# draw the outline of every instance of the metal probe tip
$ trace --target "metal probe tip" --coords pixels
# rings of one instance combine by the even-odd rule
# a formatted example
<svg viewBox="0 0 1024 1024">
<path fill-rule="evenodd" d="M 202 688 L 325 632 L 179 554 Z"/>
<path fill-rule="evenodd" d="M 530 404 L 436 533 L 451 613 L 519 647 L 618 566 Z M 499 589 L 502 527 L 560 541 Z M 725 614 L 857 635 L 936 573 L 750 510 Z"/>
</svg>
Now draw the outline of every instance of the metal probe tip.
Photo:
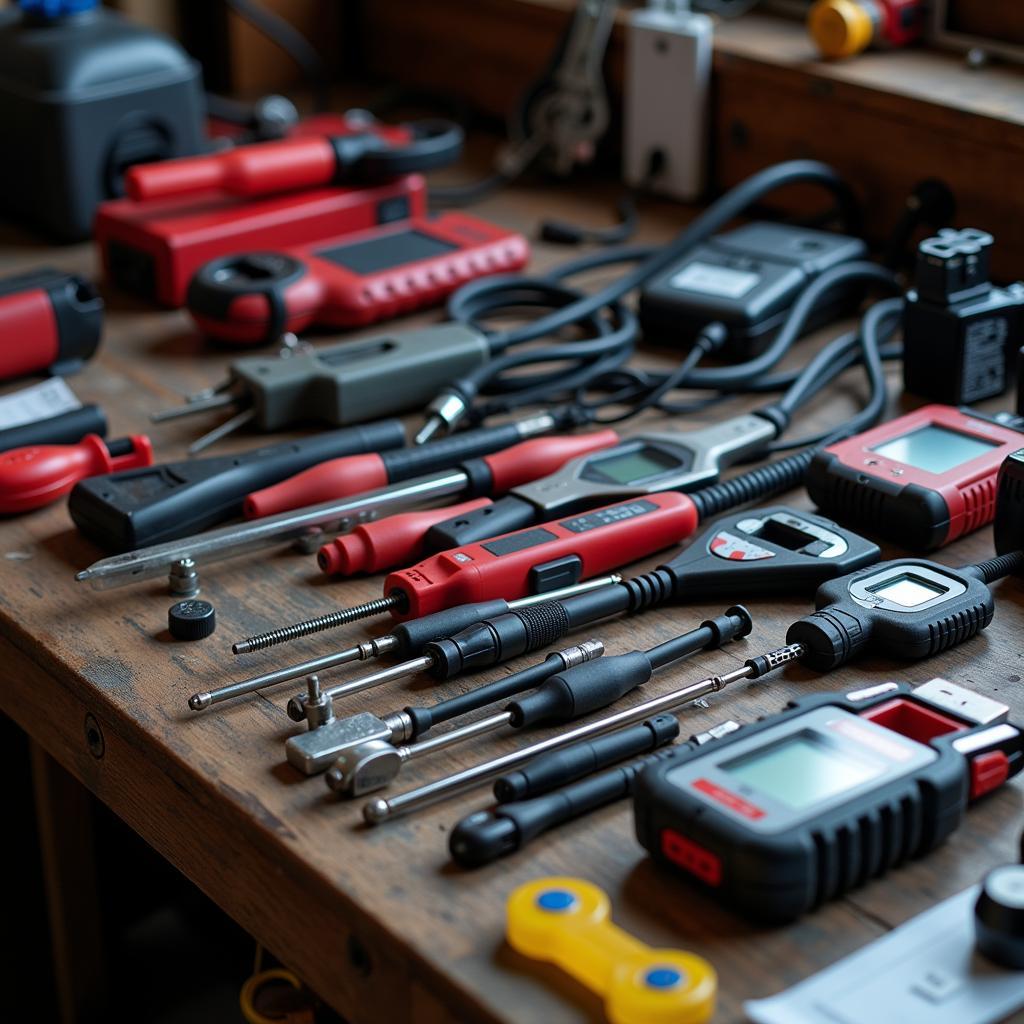
<svg viewBox="0 0 1024 1024">
<path fill-rule="evenodd" d="M 188 700 L 188 706 L 193 711 L 201 711 L 211 706 L 212 702 L 212 695 L 208 692 L 193 694 Z"/>
<path fill-rule="evenodd" d="M 375 825 L 385 820 L 389 817 L 390 808 L 387 800 L 379 798 L 367 802 L 363 808 L 363 816 L 366 823 L 370 825 Z"/>
<path fill-rule="evenodd" d="M 444 426 L 444 422 L 439 416 L 431 416 L 424 425 L 414 437 L 414 444 L 418 446 L 428 443 L 439 431 Z"/>
</svg>

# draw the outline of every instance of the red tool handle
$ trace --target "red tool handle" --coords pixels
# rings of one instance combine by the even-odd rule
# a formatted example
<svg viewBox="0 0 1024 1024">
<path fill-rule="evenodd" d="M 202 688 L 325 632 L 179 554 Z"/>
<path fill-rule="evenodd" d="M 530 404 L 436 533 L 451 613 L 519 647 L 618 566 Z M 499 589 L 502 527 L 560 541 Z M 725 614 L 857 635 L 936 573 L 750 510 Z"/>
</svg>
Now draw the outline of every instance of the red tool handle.
<svg viewBox="0 0 1024 1024">
<path fill-rule="evenodd" d="M 337 158 L 331 142 L 323 136 L 297 136 L 279 141 L 240 146 L 224 153 L 182 158 L 134 166 L 125 173 L 125 184 L 128 195 L 136 201 L 183 195 L 215 189 L 242 198 L 332 184 L 337 170 Z"/>
<path fill-rule="evenodd" d="M 423 542 L 429 529 L 434 525 L 490 504 L 490 498 L 480 498 L 459 504 L 421 512 L 414 512 L 392 515 L 376 522 L 358 526 L 348 533 L 341 535 L 319 549 L 317 559 L 320 570 L 329 575 L 349 576 L 359 572 L 377 572 L 410 562 L 421 555 Z"/>
<path fill-rule="evenodd" d="M 59 359 L 59 330 L 52 302 L 43 287 L 0 295 L 0 323 L 6 340 L 0 351 L 0 380 L 5 380 L 44 370 Z"/>
<path fill-rule="evenodd" d="M 0 454 L 0 513 L 9 514 L 27 511 L 49 504 L 70 491 L 78 481 L 88 477 L 125 469 L 149 466 L 153 461 L 152 444 L 147 436 L 137 435 L 108 442 L 91 433 L 74 445 L 35 446 L 12 449 Z"/>
<path fill-rule="evenodd" d="M 540 437 L 531 439 L 512 446 L 501 452 L 482 458 L 490 470 L 492 478 L 492 495 L 501 495 L 522 484 L 539 480 L 560 469 L 572 459 L 590 452 L 618 445 L 621 439 L 614 430 L 607 429 L 590 434 Z"/>
<path fill-rule="evenodd" d="M 329 460 L 314 466 L 279 483 L 251 493 L 246 498 L 243 505 L 244 515 L 248 518 L 259 518 L 302 507 L 382 488 L 389 483 L 386 465 L 378 453 L 371 453 Z"/>
<path fill-rule="evenodd" d="M 662 492 L 611 505 L 584 514 L 443 552 L 385 578 L 384 594 L 401 593 L 406 604 L 393 614 L 399 619 L 418 617 L 459 604 L 500 598 L 513 599 L 535 592 L 549 590 L 616 569 L 671 545 L 693 533 L 700 517 L 694 504 L 684 493 Z"/>
</svg>

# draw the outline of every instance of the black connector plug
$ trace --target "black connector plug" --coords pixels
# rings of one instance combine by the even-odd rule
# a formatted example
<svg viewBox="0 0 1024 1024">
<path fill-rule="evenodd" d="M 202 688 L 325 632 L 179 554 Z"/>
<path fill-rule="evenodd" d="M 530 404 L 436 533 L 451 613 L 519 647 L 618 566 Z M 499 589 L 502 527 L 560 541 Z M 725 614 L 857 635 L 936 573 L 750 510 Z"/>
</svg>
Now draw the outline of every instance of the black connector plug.
<svg viewBox="0 0 1024 1024">
<path fill-rule="evenodd" d="M 993 286 L 990 277 L 991 234 L 969 227 L 961 230 L 946 229 L 919 244 L 915 274 L 915 288 L 907 293 L 903 317 L 904 389 L 933 401 L 953 405 L 968 404 L 1005 393 L 1015 376 L 1015 364 L 1024 329 L 1024 283 L 1017 282 L 1003 289 Z"/>
</svg>

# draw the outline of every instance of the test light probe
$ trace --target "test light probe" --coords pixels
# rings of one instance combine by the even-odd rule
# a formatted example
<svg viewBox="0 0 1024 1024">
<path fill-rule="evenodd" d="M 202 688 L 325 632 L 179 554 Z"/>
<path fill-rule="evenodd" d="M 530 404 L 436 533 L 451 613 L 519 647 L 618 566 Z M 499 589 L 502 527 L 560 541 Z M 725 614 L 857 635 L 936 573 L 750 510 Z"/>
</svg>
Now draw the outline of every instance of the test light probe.
<svg viewBox="0 0 1024 1024">
<path fill-rule="evenodd" d="M 959 826 L 969 805 L 1024 768 L 1024 735 L 1007 720 L 1008 707 L 938 678 L 913 689 L 906 684 L 887 683 L 848 693 L 808 695 L 791 702 L 786 709 L 697 750 L 680 748 L 643 771 L 633 786 L 638 840 L 658 862 L 700 883 L 706 892 L 748 917 L 778 923 L 790 920 L 938 846 Z"/>
<path fill-rule="evenodd" d="M 1008 425 L 968 409 L 930 405 L 826 447 L 815 456 L 808 470 L 806 484 L 810 496 L 824 512 L 915 551 L 939 548 L 992 521 L 995 510 L 995 482 L 1000 465 L 1024 440 L 1017 420 Z"/>
<path fill-rule="evenodd" d="M 702 651 L 721 648 L 726 642 L 748 635 L 753 625 L 747 609 L 737 606 L 660 646 L 647 651 L 634 651 L 575 666 L 548 678 L 532 692 L 516 698 L 501 711 L 426 740 L 396 746 L 383 740 L 367 742 L 341 752 L 325 777 L 330 789 L 347 796 L 359 796 L 384 787 L 397 778 L 404 762 L 453 745 L 464 740 L 505 728 L 515 731 L 536 726 L 564 724 L 608 706 L 649 681 L 655 672 Z"/>
<path fill-rule="evenodd" d="M 547 414 L 446 439 L 444 444 L 392 451 L 405 437 L 398 421 L 383 421 L 377 425 L 393 443 L 363 448 L 378 453 L 350 464 L 356 482 L 379 477 L 401 481 L 392 486 L 242 524 L 227 526 L 132 551 L 93 564 L 75 578 L 103 585 L 117 585 L 158 575 L 185 557 L 208 563 L 273 544 L 297 539 L 313 550 L 322 542 L 322 532 L 342 529 L 393 510 L 473 493 L 473 486 L 491 489 L 492 467 L 509 484 L 528 476 L 535 464 L 543 473 L 569 455 L 610 438 L 597 435 L 551 439 L 552 443 L 521 450 L 518 443 L 548 433 L 560 424 L 556 418 Z M 231 489 L 231 514 L 239 514 L 253 485 L 265 485 L 286 476 L 288 471 L 261 478 L 248 470 L 229 472 L 242 457 L 235 456 L 184 462 L 182 471 L 211 464 L 215 486 Z M 138 499 L 113 487 L 89 498 L 89 503 L 101 512 L 100 524 L 139 518 L 131 504 Z M 174 490 L 168 494 L 159 492 L 144 507 L 173 524 Z M 86 481 L 72 493 L 72 515 L 76 512 L 76 493 L 86 490 Z M 472 457 L 489 451 L 492 455 L 469 464 Z M 263 451 L 289 453 L 289 445 Z M 348 428 L 340 432 L 363 431 L 369 428 Z M 104 540 L 104 532 L 97 531 L 97 539 Z M 115 485 L 123 478 L 109 477 Z M 320 461 L 333 453 L 323 452 Z"/>
</svg>

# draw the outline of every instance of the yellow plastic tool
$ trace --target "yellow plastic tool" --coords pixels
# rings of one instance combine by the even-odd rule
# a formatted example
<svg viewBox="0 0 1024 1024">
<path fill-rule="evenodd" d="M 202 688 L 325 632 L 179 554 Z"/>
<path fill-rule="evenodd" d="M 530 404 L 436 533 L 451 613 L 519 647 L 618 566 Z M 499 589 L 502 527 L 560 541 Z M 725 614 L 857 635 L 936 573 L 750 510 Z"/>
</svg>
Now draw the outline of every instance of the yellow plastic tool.
<svg viewBox="0 0 1024 1024">
<path fill-rule="evenodd" d="M 528 957 L 555 964 L 605 1000 L 606 1017 L 614 1024 L 702 1024 L 713 1018 L 718 978 L 711 964 L 699 956 L 684 951 L 649 947 L 612 923 L 608 896 L 598 887 L 581 879 L 555 876 L 532 881 L 517 888 L 508 898 L 506 936 L 512 948 Z"/>
<path fill-rule="evenodd" d="M 808 31 L 823 56 L 833 59 L 839 59 L 856 55 L 869 47 L 875 33 L 875 25 L 867 10 L 855 0 L 817 0 L 808 14 Z"/>
</svg>

